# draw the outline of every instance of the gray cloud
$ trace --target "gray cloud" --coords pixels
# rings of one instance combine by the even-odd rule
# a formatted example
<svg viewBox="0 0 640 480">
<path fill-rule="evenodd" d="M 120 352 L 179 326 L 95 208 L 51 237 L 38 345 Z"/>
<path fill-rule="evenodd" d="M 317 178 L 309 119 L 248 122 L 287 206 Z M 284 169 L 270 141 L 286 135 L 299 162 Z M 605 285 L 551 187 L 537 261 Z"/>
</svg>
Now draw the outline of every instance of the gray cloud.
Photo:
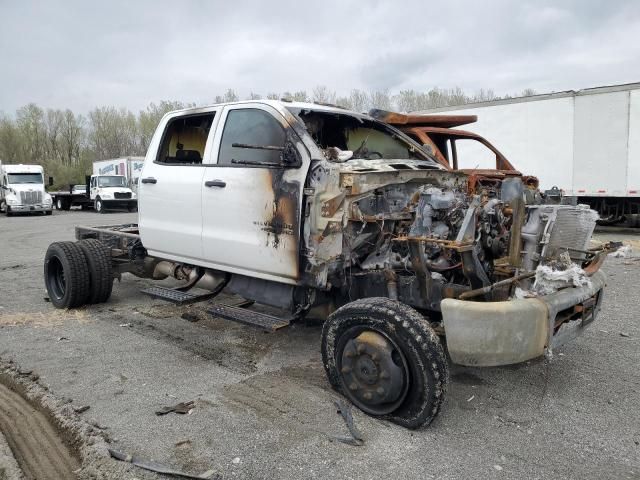
<svg viewBox="0 0 640 480">
<path fill-rule="evenodd" d="M 81 112 L 98 105 L 125 106 L 135 110 L 161 98 L 206 103 L 231 86 L 244 97 L 251 91 L 262 93 L 307 89 L 322 83 L 342 94 L 353 88 L 401 90 L 460 86 L 469 91 L 490 87 L 498 93 L 514 93 L 530 87 L 542 92 L 640 80 L 640 44 L 636 38 L 640 25 L 640 4 L 636 1 L 560 1 L 508 0 L 429 2 L 365 2 L 329 0 L 321 3 L 293 2 L 118 1 L 104 2 L 70 1 L 65 3 L 0 0 L 0 65 L 0 109 L 8 113 L 31 101 L 50 107 L 68 107 Z"/>
</svg>

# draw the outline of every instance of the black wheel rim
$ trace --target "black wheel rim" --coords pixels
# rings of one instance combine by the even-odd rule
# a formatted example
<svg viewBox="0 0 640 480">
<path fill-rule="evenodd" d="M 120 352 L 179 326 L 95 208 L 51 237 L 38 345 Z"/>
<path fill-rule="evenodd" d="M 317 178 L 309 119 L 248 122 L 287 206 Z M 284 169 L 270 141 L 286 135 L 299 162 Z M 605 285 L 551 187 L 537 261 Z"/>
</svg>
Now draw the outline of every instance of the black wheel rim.
<svg viewBox="0 0 640 480">
<path fill-rule="evenodd" d="M 357 406 L 362 410 L 373 415 L 383 415 L 392 413 L 403 403 L 409 391 L 410 377 L 410 370 L 404 354 L 397 344 L 385 333 L 379 330 L 363 326 L 358 326 L 345 331 L 339 339 L 336 351 L 336 363 L 345 394 Z"/>
<path fill-rule="evenodd" d="M 56 257 L 49 258 L 47 272 L 48 278 L 48 282 L 52 295 L 59 300 L 64 297 L 66 289 L 66 281 L 64 273 L 64 269 L 60 260 Z"/>
</svg>

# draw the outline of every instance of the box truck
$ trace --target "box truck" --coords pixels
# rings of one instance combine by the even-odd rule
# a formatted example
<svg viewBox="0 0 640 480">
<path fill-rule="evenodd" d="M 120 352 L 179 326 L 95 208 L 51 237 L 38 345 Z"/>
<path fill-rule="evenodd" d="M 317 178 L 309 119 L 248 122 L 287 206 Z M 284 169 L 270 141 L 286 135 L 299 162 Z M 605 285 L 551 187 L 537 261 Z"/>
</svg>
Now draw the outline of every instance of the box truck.
<svg viewBox="0 0 640 480">
<path fill-rule="evenodd" d="M 96 161 L 93 164 L 93 175 L 118 175 L 126 177 L 126 186 L 136 192 L 137 192 L 137 183 L 144 164 L 144 157 L 124 157 L 119 158 Z"/>
</svg>

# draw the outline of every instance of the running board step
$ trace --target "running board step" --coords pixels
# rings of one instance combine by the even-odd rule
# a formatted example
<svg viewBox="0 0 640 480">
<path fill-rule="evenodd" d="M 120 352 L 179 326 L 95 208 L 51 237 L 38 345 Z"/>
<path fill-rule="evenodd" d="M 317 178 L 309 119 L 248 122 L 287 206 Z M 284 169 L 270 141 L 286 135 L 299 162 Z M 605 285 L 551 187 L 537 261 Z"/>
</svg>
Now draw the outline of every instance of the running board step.
<svg viewBox="0 0 640 480">
<path fill-rule="evenodd" d="M 189 304 L 207 300 L 215 296 L 215 293 L 196 294 L 192 293 L 159 286 L 154 286 L 140 291 L 141 293 L 179 305 Z"/>
<path fill-rule="evenodd" d="M 294 317 L 285 318 L 281 318 L 235 306 L 220 304 L 212 304 L 207 312 L 213 316 L 239 322 L 248 325 L 258 327 L 268 332 L 274 332 L 289 325 Z"/>
</svg>

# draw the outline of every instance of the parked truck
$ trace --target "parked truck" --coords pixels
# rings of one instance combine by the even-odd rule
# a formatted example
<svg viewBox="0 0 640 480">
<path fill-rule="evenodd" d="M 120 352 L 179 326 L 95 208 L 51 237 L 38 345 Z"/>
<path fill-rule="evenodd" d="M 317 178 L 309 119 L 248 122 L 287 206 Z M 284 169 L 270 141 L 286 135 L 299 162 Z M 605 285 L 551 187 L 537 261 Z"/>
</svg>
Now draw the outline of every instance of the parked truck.
<svg viewBox="0 0 640 480">
<path fill-rule="evenodd" d="M 519 170 L 538 177 L 542 191 L 557 187 L 567 196 L 575 196 L 580 203 L 588 204 L 600 214 L 603 223 L 619 223 L 626 222 L 640 226 L 640 83 L 602 87 L 478 103 L 455 107 L 447 107 L 414 113 L 426 114 L 476 115 L 479 120 L 467 129 L 490 138 Z M 470 163 L 459 168 L 477 168 L 474 158 L 481 160 L 480 168 L 485 168 L 493 162 L 490 155 L 482 155 L 477 145 L 467 142 L 459 156 L 470 159 Z"/>
<path fill-rule="evenodd" d="M 76 242 L 55 242 L 46 250 L 44 279 L 52 305 L 60 309 L 108 301 L 114 278 L 126 273 L 157 280 L 173 277 L 181 282 L 177 287 L 153 285 L 142 292 L 178 304 L 209 300 L 223 291 L 243 297 L 245 307 L 215 302 L 207 308 L 212 315 L 275 331 L 309 315 L 324 320 L 320 346 L 328 382 L 365 412 L 413 429 L 431 422 L 443 404 L 448 378 L 447 348 L 452 362 L 477 367 L 513 364 L 543 355 L 581 333 L 597 317 L 606 280 L 600 269 L 607 249 L 588 246 L 597 214 L 586 206 L 544 204 L 538 190 L 515 176 L 479 185 L 465 172 L 448 170 L 423 148 L 400 131 L 369 116 L 329 106 L 265 100 L 231 103 L 171 112 L 163 117 L 150 143 L 140 182 L 139 224 L 76 227 Z M 545 272 L 575 272 L 571 283 L 547 281 Z M 273 306 L 280 314 L 265 314 L 250 303 Z"/>
<path fill-rule="evenodd" d="M 73 206 L 79 206 L 83 209 L 92 208 L 99 213 L 103 213 L 111 209 L 125 209 L 132 212 L 137 210 L 137 195 L 127 186 L 128 182 L 127 177 L 120 175 L 108 175 L 94 175 L 86 177 L 86 184 L 69 185 L 68 190 L 50 192 L 57 210 L 69 210 Z"/>
<path fill-rule="evenodd" d="M 52 198 L 45 190 L 43 167 L 39 165 L 5 164 L 0 163 L 0 212 L 4 212 L 7 216 L 11 216 L 15 213 L 43 213 L 47 215 L 52 215 Z"/>
<path fill-rule="evenodd" d="M 126 186 L 130 188 L 133 192 L 137 192 L 138 182 L 144 162 L 144 157 L 132 156 L 134 157 L 123 157 L 119 158 L 95 161 L 93 163 L 93 175 L 117 175 L 124 176 L 126 180 Z"/>
</svg>

